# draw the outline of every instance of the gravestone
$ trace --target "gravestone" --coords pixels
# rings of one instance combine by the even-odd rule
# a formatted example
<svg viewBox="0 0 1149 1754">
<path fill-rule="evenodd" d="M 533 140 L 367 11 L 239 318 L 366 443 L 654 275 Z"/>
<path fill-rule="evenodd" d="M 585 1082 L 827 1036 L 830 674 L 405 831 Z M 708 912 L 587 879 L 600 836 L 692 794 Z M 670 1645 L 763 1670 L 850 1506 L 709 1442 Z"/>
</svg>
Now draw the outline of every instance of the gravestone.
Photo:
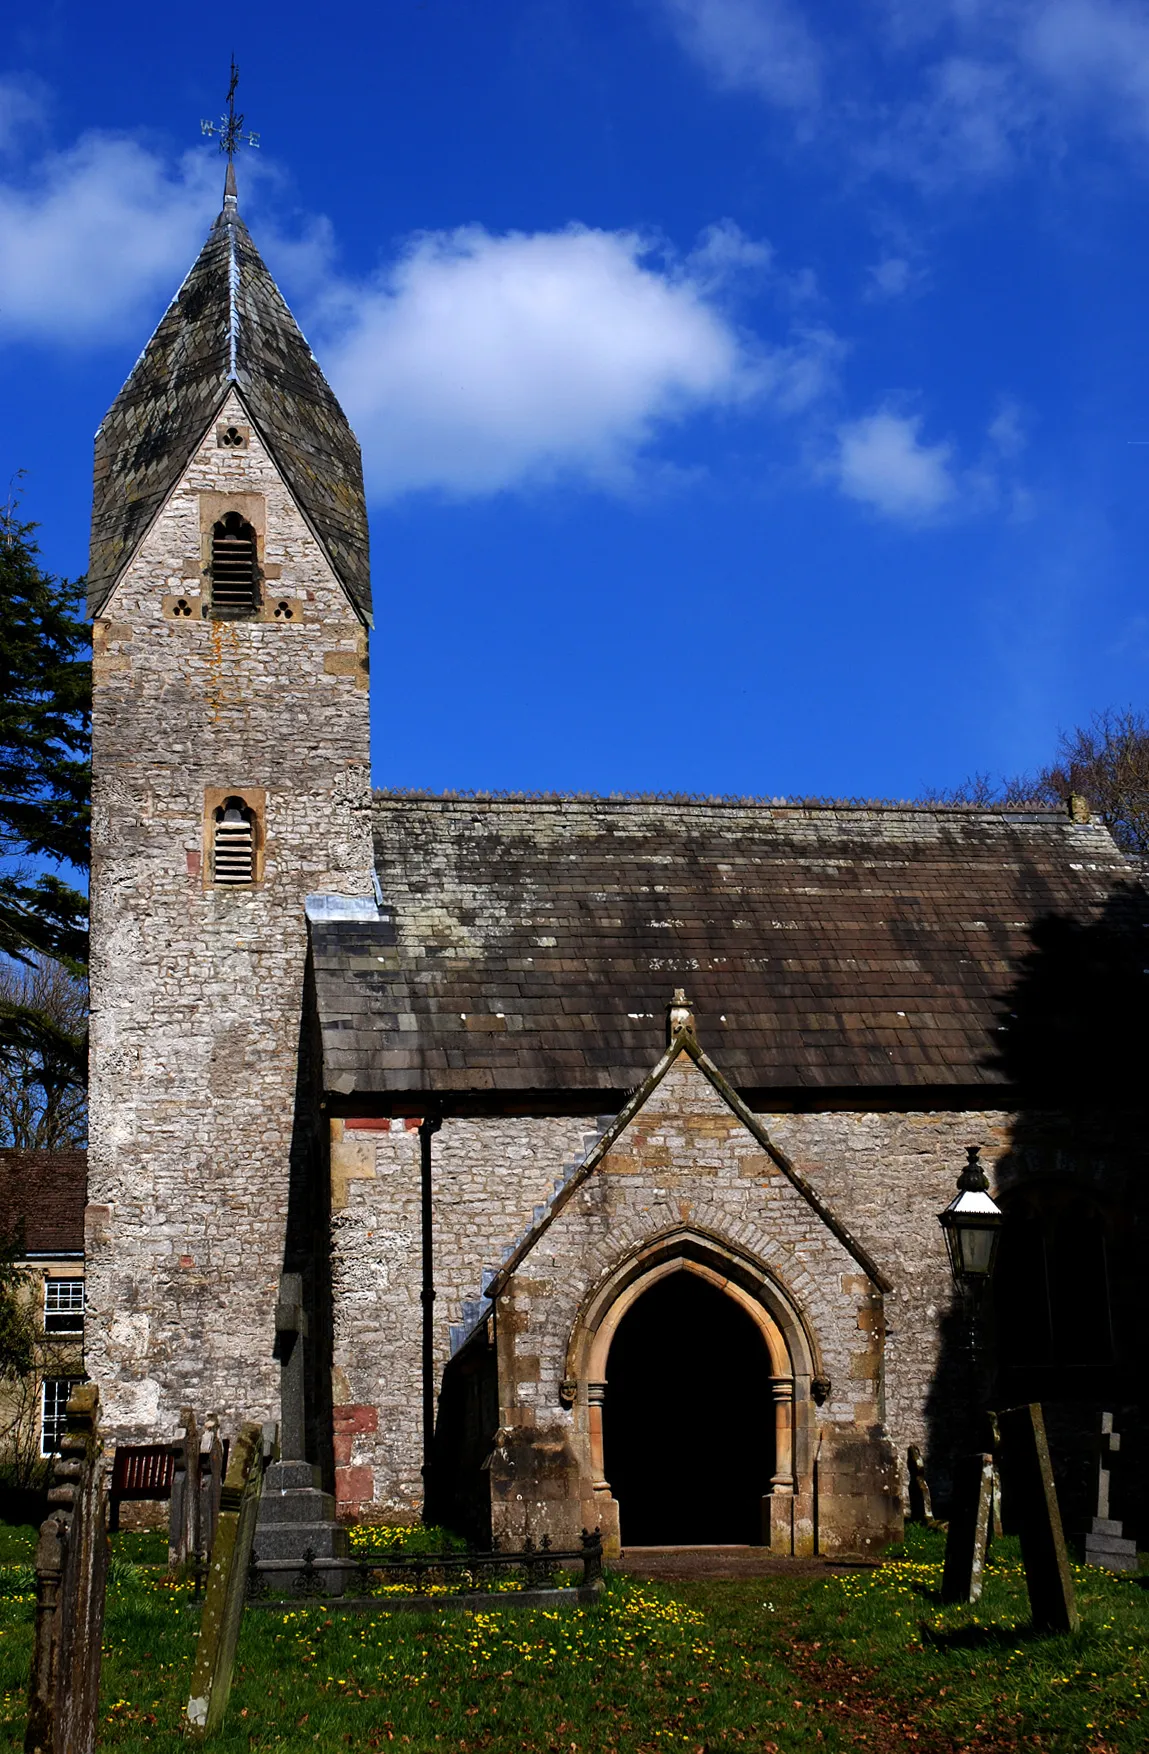
<svg viewBox="0 0 1149 1754">
<path fill-rule="evenodd" d="M 1018 1529 L 1034 1628 L 1043 1631 L 1075 1631 L 1080 1623 L 1055 1489 L 1041 1404 L 1035 1403 L 1004 1410 L 998 1416 L 1002 1442 L 1001 1469 L 1011 1515 Z"/>
<path fill-rule="evenodd" d="M 201 1440 L 199 1487 L 199 1534 L 198 1551 L 206 1557 L 210 1552 L 214 1542 L 218 1518 L 224 1471 L 224 1447 L 220 1438 L 218 1413 L 208 1414 Z"/>
<path fill-rule="evenodd" d="M 36 1587 L 36 1619 L 25 1746 L 26 1754 L 92 1754 L 95 1746 L 108 1557 L 106 1468 L 99 1433 L 99 1390 L 94 1384 L 76 1386 L 67 1404 L 65 1433 L 48 1494 L 49 1514 L 42 1525 L 35 1555 Z"/>
<path fill-rule="evenodd" d="M 932 1500 L 924 1463 L 919 1445 L 910 1445 L 907 1454 L 909 1512 L 911 1521 L 928 1525 L 933 1524 Z"/>
<path fill-rule="evenodd" d="M 231 1447 L 210 1561 L 192 1682 L 185 1717 L 185 1730 L 193 1737 L 202 1738 L 220 1728 L 227 1705 L 245 1597 L 264 1468 L 263 1435 L 258 1425 L 246 1422 Z"/>
<path fill-rule="evenodd" d="M 976 1602 L 981 1595 L 991 1519 L 994 1484 L 994 1463 L 992 1454 L 982 1453 L 961 1457 L 955 1469 L 953 1499 L 947 1535 L 941 1597 L 946 1603 Z"/>
<path fill-rule="evenodd" d="M 1121 1438 L 1115 1427 L 1113 1413 L 1102 1412 L 1097 1468 L 1098 1474 L 1097 1511 L 1084 1541 L 1084 1558 L 1086 1563 L 1116 1571 L 1137 1570 L 1137 1547 L 1134 1541 L 1124 1538 L 1122 1521 L 1111 1517 L 1114 1463 L 1121 1450 Z"/>
<path fill-rule="evenodd" d="M 174 1571 L 193 1562 L 200 1548 L 200 1439 L 194 1411 L 188 1407 L 181 1410 L 183 1436 L 177 1446 L 169 1509 L 169 1569 Z"/>
<path fill-rule="evenodd" d="M 1001 1538 L 1003 1533 L 1001 1479 L 999 1460 L 1001 1445 L 1001 1435 L 996 1413 L 991 1412 L 989 1416 L 990 1438 L 990 1445 L 993 1456 L 993 1489 L 992 1512 L 990 1527 L 990 1539 Z"/>
<path fill-rule="evenodd" d="M 349 1552 L 349 1534 L 336 1522 L 334 1497 L 320 1488 L 318 1470 L 306 1458 L 305 1381 L 305 1347 L 308 1321 L 303 1307 L 302 1280 L 299 1274 L 283 1274 L 276 1309 L 276 1348 L 281 1364 L 280 1458 L 266 1472 L 256 1543 L 259 1559 L 304 1561 L 309 1553 L 314 1558 L 345 1558 Z M 324 1586 L 329 1593 L 340 1593 L 345 1580 L 342 1570 L 324 1571 Z"/>
</svg>

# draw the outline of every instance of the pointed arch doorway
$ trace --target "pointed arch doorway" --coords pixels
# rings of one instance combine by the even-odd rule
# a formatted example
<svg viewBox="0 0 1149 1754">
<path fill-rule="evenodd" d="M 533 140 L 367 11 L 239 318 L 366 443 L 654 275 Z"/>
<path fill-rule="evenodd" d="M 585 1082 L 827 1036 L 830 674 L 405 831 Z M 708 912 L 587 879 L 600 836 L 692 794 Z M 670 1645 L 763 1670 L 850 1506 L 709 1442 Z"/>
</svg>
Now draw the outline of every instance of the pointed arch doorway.
<svg viewBox="0 0 1149 1754">
<path fill-rule="evenodd" d="M 623 1546 L 759 1544 L 763 1538 L 762 1506 L 775 1471 L 775 1411 L 771 1357 L 761 1328 L 744 1307 L 710 1279 L 691 1271 L 673 1271 L 654 1280 L 625 1310 L 610 1341 L 603 1398 L 603 1459 L 605 1475 L 618 1506 Z"/>
</svg>

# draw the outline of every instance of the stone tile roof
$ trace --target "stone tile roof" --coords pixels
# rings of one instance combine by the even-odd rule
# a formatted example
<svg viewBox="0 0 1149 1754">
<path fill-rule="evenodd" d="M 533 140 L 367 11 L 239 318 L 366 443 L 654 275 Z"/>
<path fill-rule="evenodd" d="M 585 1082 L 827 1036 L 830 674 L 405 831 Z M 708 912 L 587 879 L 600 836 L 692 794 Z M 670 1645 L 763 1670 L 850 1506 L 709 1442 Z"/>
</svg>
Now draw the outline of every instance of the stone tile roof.
<svg viewBox="0 0 1149 1754">
<path fill-rule="evenodd" d="M 97 433 L 88 598 L 90 612 L 97 615 L 232 387 L 236 389 L 357 610 L 369 621 L 371 610 L 367 521 L 359 446 L 336 399 L 229 196 L 198 257 Z"/>
<path fill-rule="evenodd" d="M 311 921 L 326 1084 L 341 1093 L 628 1090 L 647 1077 L 665 1042 L 665 1009 L 674 986 L 686 987 L 702 1044 L 740 1090 L 1002 1084 L 1009 1081 L 1010 994 L 1034 955 L 1035 929 L 1049 917 L 1088 922 L 1131 880 L 1130 868 L 1101 826 L 1072 823 L 1059 813 L 877 807 L 843 808 L 693 801 L 440 798 L 381 794 L 375 799 L 376 861 L 385 906 L 377 920 Z"/>
<path fill-rule="evenodd" d="M 23 1219 L 25 1248 L 33 1254 L 76 1253 L 84 1250 L 84 1215 L 86 1202 L 87 1152 L 81 1148 L 50 1151 L 0 1149 L 0 1231 L 8 1236 Z"/>
</svg>

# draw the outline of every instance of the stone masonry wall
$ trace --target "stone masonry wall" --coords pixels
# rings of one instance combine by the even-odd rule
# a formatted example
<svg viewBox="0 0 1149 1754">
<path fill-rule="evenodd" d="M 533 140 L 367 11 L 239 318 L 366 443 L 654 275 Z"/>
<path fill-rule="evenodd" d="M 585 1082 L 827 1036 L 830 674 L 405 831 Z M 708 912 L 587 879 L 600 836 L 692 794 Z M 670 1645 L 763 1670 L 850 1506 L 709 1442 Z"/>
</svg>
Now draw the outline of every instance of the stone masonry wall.
<svg viewBox="0 0 1149 1754">
<path fill-rule="evenodd" d="M 310 892 L 371 893 L 366 635 L 256 432 L 245 451 L 218 448 L 216 424 L 247 421 L 234 395 L 208 434 L 94 628 L 94 765 L 88 1370 L 100 1383 L 109 1433 L 131 1439 L 174 1434 L 180 1405 L 219 1411 L 226 1426 L 277 1412 L 279 1370 L 272 1357 L 273 1306 L 283 1261 L 306 950 L 305 896 Z M 199 614 L 204 535 L 201 496 L 214 517 L 236 493 L 252 497 L 263 519 L 264 592 L 293 601 L 292 620 L 210 621 Z M 207 788 L 266 790 L 266 841 L 262 884 L 228 891 L 203 888 L 204 805 Z M 193 615 L 171 620 L 170 598 L 183 594 Z"/>
<path fill-rule="evenodd" d="M 899 1456 L 914 1442 L 927 1449 L 932 1427 L 926 1410 L 954 1297 L 937 1215 L 952 1197 L 968 1143 L 981 1143 L 989 1175 L 1009 1149 L 1013 1117 L 998 1111 L 889 1114 L 761 1114 L 766 1130 L 893 1283 L 883 1300 L 886 1329 L 881 1415 Z M 421 1498 L 419 1148 L 417 1135 L 397 1120 L 387 1132 L 358 1131 L 337 1121 L 332 1156 L 335 1191 L 336 1400 L 345 1406 L 344 1476 L 340 1490 L 345 1512 L 382 1518 L 416 1516 Z M 595 1136 L 585 1117 L 507 1118 L 446 1121 L 434 1140 L 436 1285 L 435 1336 L 438 1371 L 449 1357 L 449 1325 L 461 1320 L 462 1301 L 479 1296 L 481 1269 L 497 1265 L 506 1247 L 526 1231 L 533 1209 L 548 1199 L 564 1166 L 582 1157 Z M 557 1384 L 537 1390 L 549 1407 L 557 1407 Z"/>
<path fill-rule="evenodd" d="M 929 1465 L 932 1431 L 928 1408 L 947 1329 L 952 1332 L 953 1286 L 938 1215 L 954 1196 L 967 1145 L 980 1143 L 991 1187 L 996 1187 L 995 1168 L 1009 1148 L 1012 1117 L 1002 1112 L 955 1113 L 762 1115 L 770 1135 L 878 1263 L 894 1287 L 885 1297 L 884 1421 L 903 1464 L 909 1444 L 919 1445 Z"/>
<path fill-rule="evenodd" d="M 417 1520 L 422 1500 L 420 1140 L 414 1123 L 399 1119 L 378 1127 L 333 1120 L 331 1152 L 334 1266 L 336 1487 L 342 1513 L 397 1521 Z M 549 1194 L 564 1165 L 581 1158 L 595 1134 L 585 1117 L 481 1119 L 447 1119 L 433 1138 L 436 1369 L 440 1379 L 450 1354 L 450 1325 L 461 1321 L 464 1302 L 480 1296 L 482 1269 L 498 1267 L 507 1245 L 529 1227 L 534 1206 Z"/>
<path fill-rule="evenodd" d="M 588 1300 L 619 1266 L 655 1238 L 685 1230 L 718 1242 L 726 1254 L 762 1267 L 790 1305 L 800 1310 L 809 1340 L 791 1352 L 796 1425 L 816 1427 L 814 1442 L 796 1446 L 797 1504 L 792 1537 L 797 1552 L 814 1549 L 812 1464 L 816 1447 L 821 1488 L 818 1515 L 821 1551 L 861 1547 L 897 1534 L 896 1474 L 881 1438 L 882 1300 L 880 1290 L 803 1194 L 790 1182 L 693 1061 L 683 1052 L 593 1172 L 583 1181 L 521 1263 L 497 1308 L 502 1442 L 490 1469 L 496 1531 L 513 1539 L 546 1535 L 565 1546 L 589 1520 L 613 1525 L 613 1506 L 594 1512 L 587 1381 L 581 1381 L 573 1407 L 563 1407 L 559 1387 L 571 1363 L 570 1340 Z M 814 1409 L 809 1388 L 814 1376 L 828 1376 L 833 1386 L 828 1401 Z M 683 1441 L 685 1426 L 672 1413 L 667 1442 Z M 674 1379 L 673 1349 L 651 1363 Z M 706 1490 L 699 1433 L 700 1490 Z"/>
</svg>

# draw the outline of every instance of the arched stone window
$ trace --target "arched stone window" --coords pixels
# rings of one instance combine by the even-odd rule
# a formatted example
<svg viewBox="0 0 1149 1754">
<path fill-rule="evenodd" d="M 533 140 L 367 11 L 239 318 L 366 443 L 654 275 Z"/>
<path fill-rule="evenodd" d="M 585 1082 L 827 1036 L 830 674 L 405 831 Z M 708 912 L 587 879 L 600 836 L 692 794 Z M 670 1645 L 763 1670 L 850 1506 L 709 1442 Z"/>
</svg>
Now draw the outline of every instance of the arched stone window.
<svg viewBox="0 0 1149 1754">
<path fill-rule="evenodd" d="M 229 511 L 212 527 L 211 549 L 212 615 L 218 618 L 236 618 L 253 613 L 259 606 L 257 543 L 255 529 L 236 511 Z"/>
<path fill-rule="evenodd" d="M 255 814 L 240 796 L 230 796 L 215 810 L 212 846 L 212 879 L 216 886 L 232 886 L 251 885 L 256 879 L 256 827 Z"/>
</svg>

